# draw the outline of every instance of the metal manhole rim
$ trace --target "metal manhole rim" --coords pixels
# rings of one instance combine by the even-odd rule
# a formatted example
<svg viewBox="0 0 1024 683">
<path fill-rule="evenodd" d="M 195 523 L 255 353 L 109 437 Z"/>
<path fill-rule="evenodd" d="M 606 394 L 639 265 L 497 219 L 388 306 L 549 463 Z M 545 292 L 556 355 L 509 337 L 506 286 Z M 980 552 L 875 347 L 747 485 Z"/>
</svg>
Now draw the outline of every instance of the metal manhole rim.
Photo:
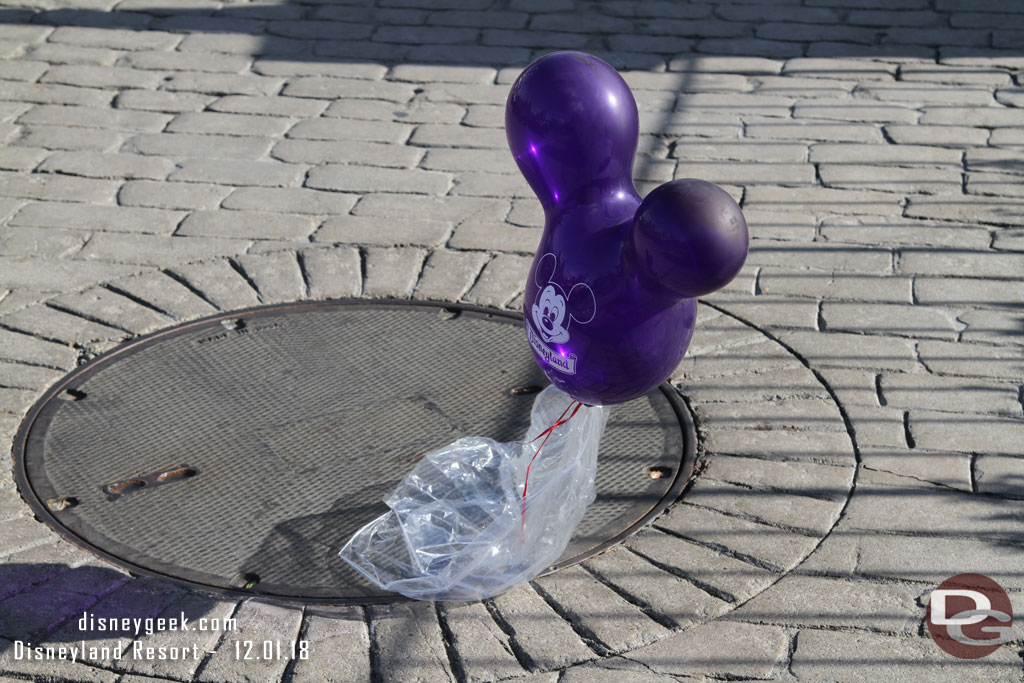
<svg viewBox="0 0 1024 683">
<path fill-rule="evenodd" d="M 213 322 L 277 312 L 344 306 L 391 308 L 420 307 L 474 314 L 511 323 L 522 322 L 522 313 L 470 304 L 421 299 L 377 298 L 333 298 L 314 301 L 296 301 L 261 305 L 212 314 L 134 337 L 80 365 L 58 380 L 33 403 L 20 424 L 12 444 L 13 475 L 20 497 L 31 509 L 36 520 L 42 522 L 61 538 L 99 557 L 132 576 L 160 579 L 181 587 L 216 596 L 229 596 L 237 598 L 257 598 L 276 604 L 341 606 L 392 604 L 411 601 L 402 595 L 332 598 L 261 591 L 258 587 L 248 589 L 213 585 L 150 568 L 124 558 L 83 537 L 66 526 L 40 496 L 29 478 L 26 464 L 29 442 L 34 426 L 45 408 L 79 378 L 118 358 L 135 352 L 162 338 Z M 681 431 L 682 450 L 670 487 L 643 515 L 629 523 L 619 532 L 587 550 L 560 561 L 543 571 L 537 578 L 577 564 L 610 549 L 643 529 L 675 502 L 692 476 L 696 459 L 696 433 L 692 409 L 677 388 L 667 380 L 658 387 L 675 414 Z"/>
</svg>

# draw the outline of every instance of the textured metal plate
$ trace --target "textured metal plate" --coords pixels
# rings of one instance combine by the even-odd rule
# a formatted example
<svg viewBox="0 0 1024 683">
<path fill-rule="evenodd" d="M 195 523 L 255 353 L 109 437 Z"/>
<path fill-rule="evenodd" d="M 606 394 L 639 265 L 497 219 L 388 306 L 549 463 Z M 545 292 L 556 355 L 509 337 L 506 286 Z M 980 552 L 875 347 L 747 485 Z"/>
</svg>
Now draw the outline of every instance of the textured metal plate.
<svg viewBox="0 0 1024 683">
<path fill-rule="evenodd" d="M 334 301 L 262 307 L 189 323 L 135 340 L 81 367 L 52 388 L 30 412 L 15 442 L 15 470 L 24 498 L 61 534 L 138 574 L 158 575 L 197 587 L 313 602 L 369 602 L 390 598 L 361 579 L 336 555 L 353 531 L 386 510 L 381 499 L 425 452 L 465 435 L 482 435 L 509 442 L 525 434 L 534 393 L 511 394 L 513 388 L 547 383 L 530 354 L 518 317 L 484 309 L 403 302 Z M 575 563 L 638 529 L 677 496 L 692 467 L 694 439 L 689 413 L 669 386 L 613 409 L 599 453 L 598 495 L 557 567 Z"/>
</svg>

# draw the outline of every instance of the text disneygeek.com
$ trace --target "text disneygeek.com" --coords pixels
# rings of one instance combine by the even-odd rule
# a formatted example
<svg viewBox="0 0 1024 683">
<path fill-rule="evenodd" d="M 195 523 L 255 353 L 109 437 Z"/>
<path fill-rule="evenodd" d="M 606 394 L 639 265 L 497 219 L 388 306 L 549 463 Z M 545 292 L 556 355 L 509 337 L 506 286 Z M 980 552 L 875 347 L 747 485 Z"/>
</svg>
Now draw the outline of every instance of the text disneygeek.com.
<svg viewBox="0 0 1024 683">
<path fill-rule="evenodd" d="M 95 637 L 97 633 L 108 634 L 112 637 L 132 639 L 130 643 L 119 642 L 115 645 L 89 645 L 84 639 L 74 644 L 55 644 L 37 645 L 19 640 L 14 641 L 13 655 L 16 660 L 66 660 L 73 661 L 120 660 L 126 658 L 137 660 L 201 660 L 209 651 L 195 643 L 159 646 L 146 644 L 139 637 L 170 631 L 223 633 L 238 630 L 236 620 L 232 618 L 207 618 L 191 619 L 182 612 L 179 617 L 139 618 L 118 618 L 98 617 L 84 611 L 78 621 L 78 629 Z M 309 651 L 308 641 L 250 640 L 237 640 L 226 649 L 237 660 L 251 660 L 308 659 Z"/>
</svg>

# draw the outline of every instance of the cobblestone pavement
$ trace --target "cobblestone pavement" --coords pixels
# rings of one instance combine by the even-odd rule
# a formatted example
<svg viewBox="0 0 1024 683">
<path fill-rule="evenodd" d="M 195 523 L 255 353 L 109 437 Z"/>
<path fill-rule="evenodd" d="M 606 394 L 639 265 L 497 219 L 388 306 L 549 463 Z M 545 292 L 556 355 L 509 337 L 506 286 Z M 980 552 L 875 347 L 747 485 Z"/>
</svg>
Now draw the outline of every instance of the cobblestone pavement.
<svg viewBox="0 0 1024 683">
<path fill-rule="evenodd" d="M 945 577 L 973 570 L 998 580 L 1024 615 L 1024 7 L 1018 0 L 736 0 L 732 3 L 554 0 L 261 0 L 12 0 L 0 7 L 0 312 L 0 441 L 5 452 L 26 408 L 62 373 L 127 339 L 184 320 L 261 303 L 330 297 L 412 297 L 516 308 L 543 217 L 505 147 L 502 109 L 511 81 L 531 59 L 554 49 L 584 49 L 620 68 L 641 108 L 640 191 L 672 178 L 698 177 L 722 184 L 741 202 L 753 235 L 748 264 L 730 287 L 702 301 L 700 327 L 674 379 L 695 408 L 705 463 L 685 499 L 622 547 L 484 603 L 303 609 L 209 598 L 148 579 L 135 579 L 54 537 L 20 500 L 6 466 L 0 476 L 0 678 L 106 681 L 383 680 L 665 681 L 687 679 L 1022 681 L 1024 634 L 983 660 L 956 660 L 937 649 L 923 625 L 927 595 Z M 13 642 L 118 644 L 108 633 L 79 633 L 75 619 L 85 608 L 99 615 L 236 617 L 241 631 L 203 634 L 200 660 L 27 661 L 16 657 Z M 308 639 L 309 660 L 236 661 L 236 641 Z M 138 639 L 143 647 L 192 646 L 196 635 L 168 630 Z"/>
</svg>

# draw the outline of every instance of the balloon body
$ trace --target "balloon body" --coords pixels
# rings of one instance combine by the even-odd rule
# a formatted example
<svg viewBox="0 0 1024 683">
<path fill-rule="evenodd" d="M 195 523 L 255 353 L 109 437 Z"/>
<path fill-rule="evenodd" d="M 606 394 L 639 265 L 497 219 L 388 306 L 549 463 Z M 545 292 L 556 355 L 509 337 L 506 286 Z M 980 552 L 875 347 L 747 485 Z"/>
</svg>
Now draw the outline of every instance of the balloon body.
<svg viewBox="0 0 1024 683">
<path fill-rule="evenodd" d="M 695 327 L 696 296 L 718 288 L 739 270 L 746 255 L 746 227 L 739 209 L 723 190 L 702 181 L 674 181 L 655 190 L 642 204 L 631 177 L 638 140 L 638 112 L 629 87 L 611 65 L 581 52 L 561 52 L 544 56 L 525 69 L 511 89 L 506 106 L 506 133 L 513 156 L 545 210 L 545 229 L 524 290 L 524 315 L 527 338 L 542 369 L 556 387 L 584 403 L 604 405 L 627 401 L 645 394 L 665 380 L 682 359 Z M 734 208 L 704 184 L 724 195 Z"/>
</svg>

